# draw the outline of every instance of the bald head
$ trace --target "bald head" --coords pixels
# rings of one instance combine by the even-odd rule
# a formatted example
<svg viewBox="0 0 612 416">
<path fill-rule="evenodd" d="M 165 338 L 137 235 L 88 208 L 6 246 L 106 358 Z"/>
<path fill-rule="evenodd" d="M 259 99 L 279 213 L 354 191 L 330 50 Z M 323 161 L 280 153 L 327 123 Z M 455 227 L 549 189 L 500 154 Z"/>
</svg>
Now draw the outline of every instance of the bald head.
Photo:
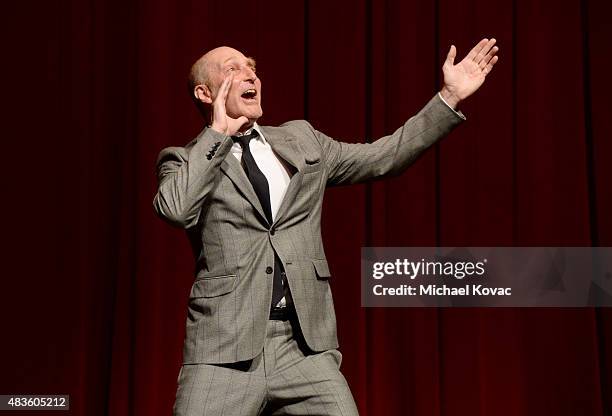
<svg viewBox="0 0 612 416">
<path fill-rule="evenodd" d="M 205 117 L 209 116 L 211 106 L 225 78 L 232 74 L 233 79 L 226 103 L 227 114 L 231 117 L 245 116 L 251 120 L 255 120 L 261 115 L 260 98 L 261 83 L 255 73 L 255 62 L 253 58 L 246 57 L 243 53 L 231 47 L 221 46 L 209 51 L 202 56 L 193 64 L 189 73 L 188 83 L 190 95 Z"/>
<path fill-rule="evenodd" d="M 241 52 L 233 48 L 226 46 L 220 46 L 209 51 L 199 58 L 191 67 L 189 75 L 189 80 L 190 94 L 194 94 L 194 90 L 197 85 L 206 85 L 212 90 L 214 85 L 211 85 L 211 75 L 215 75 L 222 71 L 222 64 L 228 57 L 237 56 L 247 59 Z"/>
</svg>

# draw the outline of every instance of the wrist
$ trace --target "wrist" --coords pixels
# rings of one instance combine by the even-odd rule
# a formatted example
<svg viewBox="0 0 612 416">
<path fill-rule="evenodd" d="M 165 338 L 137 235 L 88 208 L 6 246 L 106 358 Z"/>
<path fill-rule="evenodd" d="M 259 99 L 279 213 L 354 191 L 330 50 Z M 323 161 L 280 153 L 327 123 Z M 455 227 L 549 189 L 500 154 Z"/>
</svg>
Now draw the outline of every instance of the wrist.
<svg viewBox="0 0 612 416">
<path fill-rule="evenodd" d="M 445 85 L 441 90 L 440 93 L 442 97 L 450 107 L 456 110 L 458 106 L 461 101 L 461 98 L 456 95 L 452 90 Z"/>
<path fill-rule="evenodd" d="M 213 123 L 210 127 L 217 132 L 224 135 L 226 134 L 227 128 L 222 128 L 218 126 Z"/>
</svg>

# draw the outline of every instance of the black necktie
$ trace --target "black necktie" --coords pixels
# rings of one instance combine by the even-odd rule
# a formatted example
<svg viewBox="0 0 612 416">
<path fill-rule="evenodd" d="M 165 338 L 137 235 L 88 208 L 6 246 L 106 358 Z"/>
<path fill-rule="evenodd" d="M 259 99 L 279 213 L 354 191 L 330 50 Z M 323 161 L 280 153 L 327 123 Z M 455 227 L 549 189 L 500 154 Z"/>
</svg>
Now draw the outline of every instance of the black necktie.
<svg viewBox="0 0 612 416">
<path fill-rule="evenodd" d="M 232 136 L 233 140 L 239 143 L 242 148 L 242 164 L 246 174 L 251 183 L 263 209 L 270 226 L 273 223 L 270 198 L 269 185 L 267 179 L 256 163 L 250 150 L 249 144 L 250 140 L 258 136 L 258 132 L 254 128 L 251 134 L 240 136 Z M 282 263 L 275 251 L 275 260 L 273 282 L 272 307 L 275 307 L 284 295 L 283 290 L 283 270 Z"/>
</svg>

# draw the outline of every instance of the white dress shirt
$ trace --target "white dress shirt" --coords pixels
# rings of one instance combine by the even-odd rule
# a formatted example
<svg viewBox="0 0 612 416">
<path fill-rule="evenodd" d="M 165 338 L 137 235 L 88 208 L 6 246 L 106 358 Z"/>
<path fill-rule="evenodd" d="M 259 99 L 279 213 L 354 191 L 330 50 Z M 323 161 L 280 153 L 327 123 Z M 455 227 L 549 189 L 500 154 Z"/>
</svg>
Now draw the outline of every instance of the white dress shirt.
<svg viewBox="0 0 612 416">
<path fill-rule="evenodd" d="M 248 130 L 244 134 L 250 134 L 254 128 L 259 134 L 249 142 L 249 148 L 258 167 L 266 177 L 269 186 L 271 213 L 274 222 L 277 213 L 290 181 L 290 176 L 285 167 L 273 151 L 270 145 L 265 138 L 259 126 L 255 122 L 253 128 Z M 242 148 L 239 142 L 235 142 L 231 148 L 231 152 L 241 163 L 242 153 Z M 281 307 L 286 306 L 286 300 L 284 296 L 276 306 Z"/>
<path fill-rule="evenodd" d="M 257 165 L 267 179 L 269 187 L 271 211 L 273 220 L 275 220 L 277 213 L 289 183 L 290 177 L 282 162 L 278 158 L 265 138 L 259 126 L 255 122 L 253 128 L 246 131 L 244 134 L 250 134 L 254 128 L 259 134 L 249 142 L 249 148 Z M 231 148 L 231 152 L 241 163 L 242 153 L 242 146 L 236 141 Z"/>
<path fill-rule="evenodd" d="M 465 120 L 466 118 L 462 113 L 452 108 L 446 101 L 442 96 L 440 92 L 438 92 L 438 95 L 439 97 L 442 101 L 445 104 L 456 114 L 461 118 Z"/>
</svg>

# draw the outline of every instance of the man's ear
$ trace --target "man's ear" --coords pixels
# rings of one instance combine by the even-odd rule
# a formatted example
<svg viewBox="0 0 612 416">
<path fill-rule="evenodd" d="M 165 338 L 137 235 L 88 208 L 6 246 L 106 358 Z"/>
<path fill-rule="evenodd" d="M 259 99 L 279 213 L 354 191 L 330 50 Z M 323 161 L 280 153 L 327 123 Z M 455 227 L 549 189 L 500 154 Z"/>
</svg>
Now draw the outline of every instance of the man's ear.
<svg viewBox="0 0 612 416">
<path fill-rule="evenodd" d="M 194 94 L 197 99 L 202 102 L 208 104 L 212 104 L 213 100 L 212 99 L 212 95 L 210 90 L 206 85 L 202 84 L 198 85 L 194 88 Z"/>
</svg>

